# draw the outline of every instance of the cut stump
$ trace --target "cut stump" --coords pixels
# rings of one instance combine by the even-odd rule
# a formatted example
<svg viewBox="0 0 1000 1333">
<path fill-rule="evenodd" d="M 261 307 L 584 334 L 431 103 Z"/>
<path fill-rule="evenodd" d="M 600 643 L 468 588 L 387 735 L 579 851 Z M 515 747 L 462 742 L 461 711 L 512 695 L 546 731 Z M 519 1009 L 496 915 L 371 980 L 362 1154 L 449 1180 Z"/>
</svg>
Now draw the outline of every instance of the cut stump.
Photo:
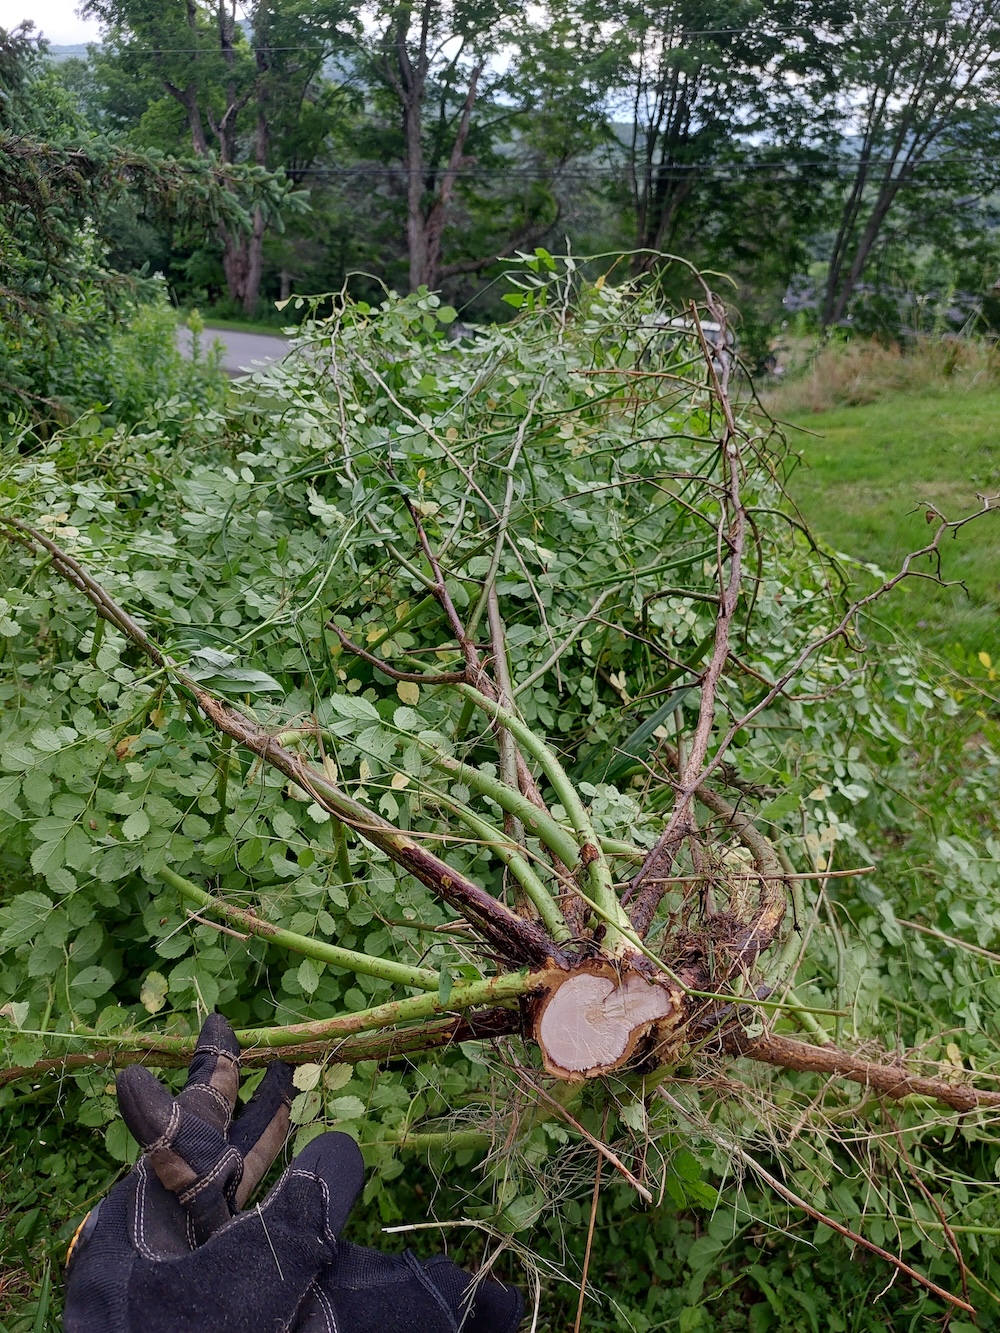
<svg viewBox="0 0 1000 1333">
<path fill-rule="evenodd" d="M 680 995 L 634 971 L 620 971 L 607 963 L 594 962 L 565 975 L 541 1001 L 535 1022 L 535 1034 L 547 1071 L 564 1080 L 575 1082 L 607 1074 L 622 1066 L 631 1056 L 640 1038 L 655 1025 L 675 1023 L 680 1015 Z"/>
</svg>

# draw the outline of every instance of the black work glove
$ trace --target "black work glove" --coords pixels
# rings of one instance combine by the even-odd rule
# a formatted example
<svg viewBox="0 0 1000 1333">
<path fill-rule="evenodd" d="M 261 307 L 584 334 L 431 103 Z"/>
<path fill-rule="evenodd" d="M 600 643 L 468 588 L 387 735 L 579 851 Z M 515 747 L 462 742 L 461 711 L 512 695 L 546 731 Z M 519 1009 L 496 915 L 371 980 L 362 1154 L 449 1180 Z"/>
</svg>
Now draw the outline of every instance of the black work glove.
<svg viewBox="0 0 1000 1333">
<path fill-rule="evenodd" d="M 520 1290 L 490 1278 L 475 1279 L 444 1255 L 422 1262 L 408 1252 L 400 1257 L 341 1241 L 333 1261 L 318 1278 L 305 1301 L 294 1333 L 458 1333 L 514 1333 L 521 1321 L 525 1305 Z"/>
<path fill-rule="evenodd" d="M 119 1104 L 130 1130 L 148 1151 L 130 1174 L 86 1217 L 68 1254 L 65 1333 L 281 1333 L 292 1328 L 311 1284 L 336 1254 L 338 1235 L 364 1181 L 360 1151 L 350 1136 L 329 1133 L 312 1141 L 259 1206 L 238 1213 L 286 1139 L 292 1075 L 286 1066 L 272 1065 L 242 1115 L 232 1123 L 238 1084 L 238 1045 L 226 1019 L 214 1014 L 202 1030 L 184 1091 L 176 1099 L 146 1070 L 136 1066 L 118 1075 Z"/>
</svg>

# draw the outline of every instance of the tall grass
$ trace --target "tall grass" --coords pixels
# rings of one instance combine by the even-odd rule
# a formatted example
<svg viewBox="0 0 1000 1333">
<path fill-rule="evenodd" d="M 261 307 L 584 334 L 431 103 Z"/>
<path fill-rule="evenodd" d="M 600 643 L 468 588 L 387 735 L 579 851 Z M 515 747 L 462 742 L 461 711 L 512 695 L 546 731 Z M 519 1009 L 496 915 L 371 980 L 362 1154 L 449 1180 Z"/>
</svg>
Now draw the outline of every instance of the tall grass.
<svg viewBox="0 0 1000 1333">
<path fill-rule="evenodd" d="M 766 408 L 778 418 L 787 418 L 828 411 L 839 407 L 868 405 L 891 393 L 952 387 L 962 389 L 1000 385 L 1000 352 L 994 343 L 979 339 L 949 338 L 923 338 L 906 348 L 862 340 L 828 344 L 809 356 L 802 367 L 790 370 L 782 383 L 768 387 L 762 396 Z"/>
</svg>

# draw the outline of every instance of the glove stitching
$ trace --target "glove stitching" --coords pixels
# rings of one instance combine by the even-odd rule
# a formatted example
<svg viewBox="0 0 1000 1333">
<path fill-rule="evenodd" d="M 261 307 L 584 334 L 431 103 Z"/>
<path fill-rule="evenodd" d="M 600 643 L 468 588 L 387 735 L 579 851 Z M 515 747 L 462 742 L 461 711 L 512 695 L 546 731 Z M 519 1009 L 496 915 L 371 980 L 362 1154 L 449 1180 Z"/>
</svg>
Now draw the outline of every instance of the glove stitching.
<svg viewBox="0 0 1000 1333">
<path fill-rule="evenodd" d="M 454 1313 L 442 1294 L 426 1273 L 424 1266 L 411 1251 L 406 1250 L 403 1257 L 416 1275 L 418 1280 L 436 1302 L 448 1320 L 449 1329 L 454 1333 L 460 1326 L 456 1320 Z M 465 1315 L 461 1323 L 465 1323 Z"/>
<path fill-rule="evenodd" d="M 149 1165 L 147 1159 L 143 1157 L 137 1165 L 136 1169 L 139 1177 L 138 1187 L 136 1193 L 136 1246 L 145 1258 L 156 1261 L 158 1257 L 152 1250 L 146 1241 L 145 1224 L 145 1210 L 147 1191 L 149 1180 Z"/>
<path fill-rule="evenodd" d="M 226 1117 L 226 1128 L 232 1117 L 232 1109 L 228 1100 L 221 1091 L 213 1087 L 208 1083 L 195 1085 L 192 1089 L 186 1089 L 186 1091 L 191 1092 L 207 1093 L 225 1113 Z"/>
<path fill-rule="evenodd" d="M 200 1178 L 186 1191 L 178 1196 L 182 1204 L 188 1204 L 210 1185 L 214 1184 L 217 1178 L 230 1166 L 234 1163 L 239 1163 L 240 1157 L 236 1149 L 230 1147 L 226 1151 L 208 1174 Z"/>
<path fill-rule="evenodd" d="M 135 1246 L 144 1258 L 158 1263 L 165 1261 L 165 1256 L 159 1254 L 150 1247 L 146 1237 L 146 1202 L 148 1194 L 148 1188 L 152 1181 L 148 1158 L 144 1156 L 138 1162 L 135 1169 L 138 1179 L 135 1195 Z M 193 1218 L 189 1214 L 185 1214 L 185 1233 L 189 1248 L 194 1251 L 197 1247 Z"/>
<path fill-rule="evenodd" d="M 320 1286 L 316 1284 L 313 1289 L 323 1314 L 326 1333 L 339 1333 L 339 1327 L 336 1320 L 336 1315 L 332 1303 Z"/>
<path fill-rule="evenodd" d="M 234 1064 L 239 1064 L 239 1056 L 235 1055 L 228 1049 L 214 1044 L 198 1045 L 195 1055 L 210 1054 L 220 1057 L 224 1057 Z"/>
<path fill-rule="evenodd" d="M 293 1169 L 290 1174 L 314 1180 L 319 1185 L 323 1195 L 324 1211 L 324 1235 L 332 1246 L 336 1247 L 338 1239 L 335 1233 L 329 1227 L 330 1201 L 330 1195 L 328 1186 L 325 1179 L 313 1173 L 298 1171 Z"/>
<path fill-rule="evenodd" d="M 160 1137 L 151 1144 L 147 1145 L 147 1152 L 151 1153 L 159 1150 L 171 1148 L 174 1137 L 178 1131 L 181 1113 L 180 1105 L 175 1100 L 172 1105 L 167 1125 Z"/>
</svg>

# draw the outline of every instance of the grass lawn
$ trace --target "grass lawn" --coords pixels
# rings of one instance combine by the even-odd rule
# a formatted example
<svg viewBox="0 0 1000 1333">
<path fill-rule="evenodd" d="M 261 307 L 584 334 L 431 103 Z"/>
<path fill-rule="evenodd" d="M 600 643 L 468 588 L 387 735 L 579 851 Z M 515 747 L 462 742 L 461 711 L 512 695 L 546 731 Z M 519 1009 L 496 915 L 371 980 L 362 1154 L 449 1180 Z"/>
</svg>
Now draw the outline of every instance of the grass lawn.
<svg viewBox="0 0 1000 1333">
<path fill-rule="evenodd" d="M 215 316 L 211 310 L 204 311 L 199 312 L 207 328 L 228 331 L 275 336 L 281 337 L 285 328 L 296 323 L 295 319 L 285 319 L 268 322 L 261 320 L 224 318 Z M 181 309 L 179 316 L 181 323 L 185 321 L 189 312 Z"/>
<path fill-rule="evenodd" d="M 876 564 L 888 574 L 897 572 L 906 553 L 927 544 L 932 530 L 926 522 L 924 502 L 932 502 L 953 519 L 979 508 L 976 493 L 1000 494 L 1000 390 L 958 387 L 894 393 L 873 403 L 797 418 L 795 424 L 816 435 L 788 430 L 790 448 L 802 457 L 788 488 L 816 533 L 840 552 Z M 1000 650 L 1000 508 L 943 542 L 943 577 L 963 580 L 968 588 L 942 588 L 920 579 L 903 582 L 883 603 L 875 615 L 942 651 L 959 646 L 964 657 L 985 650 L 997 662 Z M 859 590 L 873 586 L 865 574 L 858 572 Z"/>
</svg>

